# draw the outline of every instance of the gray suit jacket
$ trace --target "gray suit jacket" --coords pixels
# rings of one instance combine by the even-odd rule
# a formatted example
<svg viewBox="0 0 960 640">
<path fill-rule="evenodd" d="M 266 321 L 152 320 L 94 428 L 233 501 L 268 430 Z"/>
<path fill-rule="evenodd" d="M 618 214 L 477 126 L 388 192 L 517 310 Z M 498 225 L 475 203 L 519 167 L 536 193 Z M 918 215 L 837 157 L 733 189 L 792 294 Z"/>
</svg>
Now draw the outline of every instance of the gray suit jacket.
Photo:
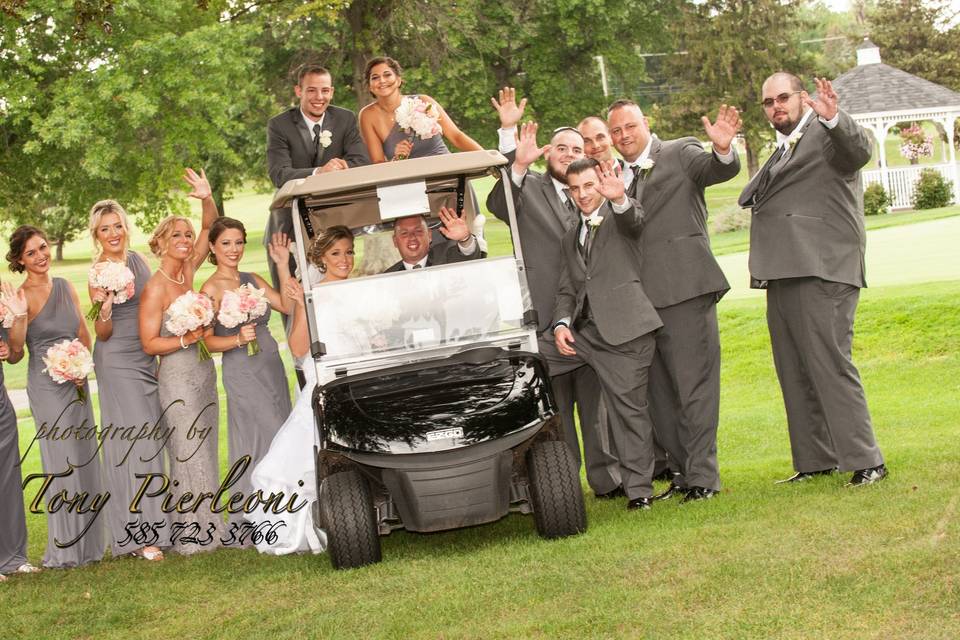
<svg viewBox="0 0 960 640">
<path fill-rule="evenodd" d="M 426 265 L 428 267 L 477 259 L 483 257 L 478 242 L 475 242 L 475 250 L 470 254 L 466 255 L 461 252 L 457 243 L 444 238 L 442 243 L 432 243 L 428 255 Z M 384 273 L 398 272 L 404 270 L 403 261 L 401 260 L 387 268 Z"/>
<path fill-rule="evenodd" d="M 533 305 L 538 315 L 538 330 L 542 332 L 551 326 L 558 286 L 561 262 L 561 240 L 566 232 L 578 225 L 578 217 L 572 213 L 562 204 L 548 175 L 527 171 L 520 188 L 511 184 L 520 236 L 519 240 L 524 257 L 526 274 Z M 487 208 L 499 219 L 508 223 L 505 189 L 499 179 L 487 198 Z"/>
<path fill-rule="evenodd" d="M 729 180 L 739 174 L 740 164 L 737 156 L 732 163 L 724 164 L 711 152 L 705 152 L 700 141 L 692 137 L 666 141 L 653 138 L 650 157 L 656 163 L 634 192 L 644 211 L 644 228 L 640 239 L 643 258 L 641 274 L 644 289 L 656 308 L 666 307 L 709 293 L 716 293 L 718 299 L 729 290 L 729 285 L 710 248 L 704 191 L 707 186 Z"/>
<path fill-rule="evenodd" d="M 766 281 L 784 278 L 815 276 L 825 280 L 866 287 L 864 271 L 865 237 L 860 169 L 867 163 L 871 155 L 872 144 L 865 130 L 841 110 L 837 127 L 828 130 L 813 113 L 787 159 L 771 177 L 764 193 L 756 193 L 758 179 L 751 180 L 739 198 L 741 206 L 752 208 L 749 266 L 753 286 L 762 286 Z"/>
<path fill-rule="evenodd" d="M 604 218 L 596 230 L 591 246 L 589 267 L 585 263 L 579 252 L 579 222 L 565 234 L 561 242 L 562 255 L 559 285 L 553 317 L 554 322 L 567 318 L 576 319 L 581 313 L 585 297 L 589 298 L 590 311 L 601 337 L 611 346 L 619 345 L 649 333 L 662 326 L 662 322 L 644 290 L 640 275 L 641 251 L 638 239 L 643 226 L 643 210 L 636 205 L 622 214 L 615 214 L 609 202 L 602 206 L 600 214 Z"/>
</svg>

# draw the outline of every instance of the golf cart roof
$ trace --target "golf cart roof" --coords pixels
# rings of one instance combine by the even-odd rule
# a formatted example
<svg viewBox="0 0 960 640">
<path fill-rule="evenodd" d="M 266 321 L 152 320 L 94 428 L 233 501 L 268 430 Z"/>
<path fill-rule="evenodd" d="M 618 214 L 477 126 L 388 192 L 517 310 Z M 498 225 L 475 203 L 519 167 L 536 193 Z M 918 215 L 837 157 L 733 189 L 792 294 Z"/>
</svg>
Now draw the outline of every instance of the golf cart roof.
<svg viewBox="0 0 960 640">
<path fill-rule="evenodd" d="M 420 181 L 425 181 L 428 190 L 439 188 L 462 176 L 468 179 L 484 176 L 493 168 L 507 164 L 507 159 L 497 151 L 481 150 L 374 164 L 289 181 L 276 192 L 271 207 L 275 209 L 289 207 L 294 199 L 304 197 L 311 203 L 342 201 L 340 197 L 349 195 L 348 199 L 357 200 L 376 198 L 377 187 Z"/>
</svg>

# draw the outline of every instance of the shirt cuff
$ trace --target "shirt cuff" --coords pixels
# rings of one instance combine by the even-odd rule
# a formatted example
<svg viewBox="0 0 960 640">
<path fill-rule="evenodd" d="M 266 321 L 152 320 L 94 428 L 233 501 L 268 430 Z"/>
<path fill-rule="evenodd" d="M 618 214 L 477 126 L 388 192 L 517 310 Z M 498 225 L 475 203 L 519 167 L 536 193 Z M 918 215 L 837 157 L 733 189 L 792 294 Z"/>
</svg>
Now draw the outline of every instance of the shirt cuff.
<svg viewBox="0 0 960 640">
<path fill-rule="evenodd" d="M 819 121 L 828 129 L 832 129 L 837 126 L 839 119 L 839 110 L 832 119 L 827 120 L 820 116 L 818 116 Z"/>
<path fill-rule="evenodd" d="M 619 204 L 611 202 L 614 213 L 618 214 L 622 214 L 631 209 L 633 205 L 629 197 L 626 197 L 625 203 Z"/>
<path fill-rule="evenodd" d="M 518 127 L 514 126 L 506 129 L 502 128 L 498 129 L 499 143 L 499 152 L 503 154 L 509 153 L 515 150 L 517 147 L 515 136 Z"/>
<path fill-rule="evenodd" d="M 518 188 L 522 186 L 523 179 L 526 175 L 526 171 L 522 174 L 518 174 L 515 169 L 511 166 L 511 179 L 514 185 Z"/>
<path fill-rule="evenodd" d="M 458 242 L 458 247 L 462 255 L 467 256 L 472 255 L 476 251 L 477 247 L 477 241 L 474 235 L 472 233 L 468 239 L 460 242 Z"/>
<path fill-rule="evenodd" d="M 556 329 L 559 325 L 563 325 L 569 328 L 571 319 L 570 317 L 563 317 L 556 321 L 553 325 L 553 329 Z"/>
<path fill-rule="evenodd" d="M 318 175 L 321 171 L 321 167 L 315 167 L 311 175 Z"/>
<path fill-rule="evenodd" d="M 718 154 L 715 149 L 713 152 L 715 156 L 721 163 L 726 164 L 730 164 L 734 161 L 735 157 L 735 151 L 732 144 L 729 150 L 726 154 Z"/>
</svg>

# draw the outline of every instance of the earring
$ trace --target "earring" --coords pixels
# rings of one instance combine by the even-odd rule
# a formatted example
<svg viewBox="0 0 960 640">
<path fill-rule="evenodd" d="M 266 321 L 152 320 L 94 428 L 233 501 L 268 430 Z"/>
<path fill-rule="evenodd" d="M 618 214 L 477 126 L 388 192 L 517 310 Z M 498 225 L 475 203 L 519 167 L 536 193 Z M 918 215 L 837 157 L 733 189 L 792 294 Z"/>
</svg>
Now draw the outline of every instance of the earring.
<svg viewBox="0 0 960 640">
<path fill-rule="evenodd" d="M 327 266 L 325 262 L 321 261 L 320 265 L 318 265 L 318 267 L 321 273 L 326 273 L 327 269 Z"/>
</svg>

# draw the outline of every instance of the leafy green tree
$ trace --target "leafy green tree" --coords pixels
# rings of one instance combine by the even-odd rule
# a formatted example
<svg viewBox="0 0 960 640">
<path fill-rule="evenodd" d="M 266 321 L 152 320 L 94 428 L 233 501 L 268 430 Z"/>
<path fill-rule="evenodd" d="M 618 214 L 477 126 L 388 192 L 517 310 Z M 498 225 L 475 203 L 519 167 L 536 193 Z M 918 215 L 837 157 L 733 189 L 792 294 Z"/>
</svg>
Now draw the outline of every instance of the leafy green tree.
<svg viewBox="0 0 960 640">
<path fill-rule="evenodd" d="M 881 0 L 874 11 L 868 16 L 869 37 L 880 48 L 882 59 L 885 63 L 960 92 L 960 26 L 956 25 L 957 12 L 950 8 L 950 3 L 942 0 Z"/>
</svg>

